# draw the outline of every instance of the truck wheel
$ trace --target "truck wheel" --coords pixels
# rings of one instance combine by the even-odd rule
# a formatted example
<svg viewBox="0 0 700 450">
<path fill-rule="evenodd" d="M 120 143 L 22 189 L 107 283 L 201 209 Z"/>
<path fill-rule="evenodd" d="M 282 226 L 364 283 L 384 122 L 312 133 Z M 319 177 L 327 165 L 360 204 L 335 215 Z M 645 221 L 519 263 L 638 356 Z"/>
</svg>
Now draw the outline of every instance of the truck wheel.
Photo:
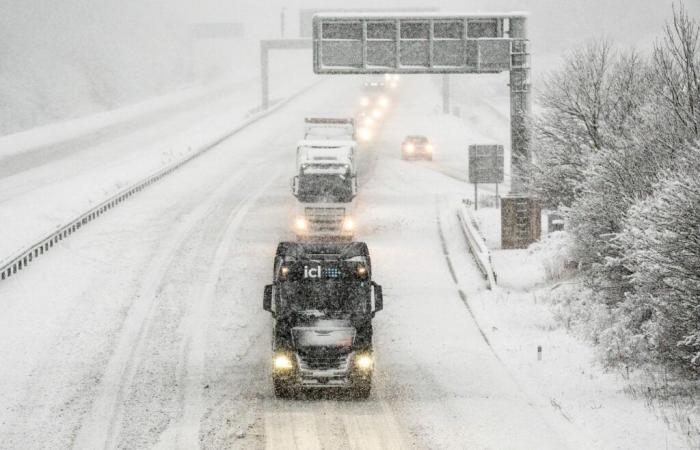
<svg viewBox="0 0 700 450">
<path fill-rule="evenodd" d="M 284 399 L 291 398 L 294 393 L 293 389 L 290 387 L 289 383 L 277 379 L 273 379 L 273 382 L 275 397 Z"/>
<path fill-rule="evenodd" d="M 369 398 L 371 391 L 371 382 L 362 382 L 356 384 L 352 389 L 352 394 L 354 398 L 361 399 L 365 399 Z"/>
</svg>

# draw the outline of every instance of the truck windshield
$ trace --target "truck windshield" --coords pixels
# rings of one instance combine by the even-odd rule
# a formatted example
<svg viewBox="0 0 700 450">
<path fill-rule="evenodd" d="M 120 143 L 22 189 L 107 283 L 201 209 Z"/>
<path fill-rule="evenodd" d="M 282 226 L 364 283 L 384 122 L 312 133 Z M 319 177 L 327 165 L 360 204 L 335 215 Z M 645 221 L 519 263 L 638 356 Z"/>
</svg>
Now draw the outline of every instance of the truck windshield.
<svg viewBox="0 0 700 450">
<path fill-rule="evenodd" d="M 321 126 L 317 127 L 308 128 L 305 134 L 305 138 L 308 139 L 312 138 L 321 140 L 325 139 L 330 140 L 352 140 L 352 131 L 351 127 L 344 126 L 338 127 L 324 127 Z"/>
<path fill-rule="evenodd" d="M 301 195 L 317 195 L 325 199 L 339 199 L 345 197 L 351 189 L 351 179 L 348 175 L 328 174 L 304 174 L 299 180 L 299 191 Z"/>
<path fill-rule="evenodd" d="M 305 280 L 303 281 L 295 281 L 282 283 L 281 290 L 281 295 L 288 308 L 299 311 L 308 310 L 315 310 L 325 312 L 365 312 L 369 303 L 370 289 L 368 282 L 356 281 L 317 280 L 313 281 Z"/>
</svg>

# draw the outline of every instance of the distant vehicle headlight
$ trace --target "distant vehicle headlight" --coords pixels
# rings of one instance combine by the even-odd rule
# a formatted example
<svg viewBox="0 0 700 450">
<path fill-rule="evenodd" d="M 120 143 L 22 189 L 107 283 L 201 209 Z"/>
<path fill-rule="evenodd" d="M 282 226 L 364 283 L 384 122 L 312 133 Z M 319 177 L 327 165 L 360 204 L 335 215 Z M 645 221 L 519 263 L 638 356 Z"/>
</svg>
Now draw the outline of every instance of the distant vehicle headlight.
<svg viewBox="0 0 700 450">
<path fill-rule="evenodd" d="M 357 366 L 361 369 L 364 370 L 369 370 L 372 366 L 373 362 L 371 356 L 365 354 L 357 356 L 355 361 Z"/>
<path fill-rule="evenodd" d="M 364 107 L 365 107 L 369 106 L 370 102 L 369 98 L 365 97 L 362 97 L 360 101 L 360 105 Z"/>
<path fill-rule="evenodd" d="M 405 149 L 408 153 L 412 153 L 415 149 L 415 147 L 413 143 L 409 143 L 405 144 Z"/>
<path fill-rule="evenodd" d="M 374 109 L 372 112 L 372 116 L 376 119 L 380 119 L 382 116 L 382 111 L 378 109 Z"/>
<path fill-rule="evenodd" d="M 346 217 L 343 223 L 343 230 L 346 231 L 352 231 L 354 228 L 354 223 L 352 219 L 353 218 L 348 217 L 347 219 Z"/>
<path fill-rule="evenodd" d="M 379 106 L 384 107 L 390 106 L 389 105 L 389 98 L 386 96 L 381 96 L 378 101 Z"/>
<path fill-rule="evenodd" d="M 295 222 L 295 226 L 297 230 L 302 231 L 306 230 L 308 225 L 306 219 L 302 217 L 298 217 Z"/>
<path fill-rule="evenodd" d="M 289 370 L 293 368 L 292 362 L 288 356 L 282 354 L 278 354 L 274 359 L 274 370 Z"/>
<path fill-rule="evenodd" d="M 434 148 L 432 144 L 427 144 L 426 146 L 426 150 L 429 152 L 433 152 L 433 150 Z"/>
<path fill-rule="evenodd" d="M 372 139 L 372 135 L 371 131 L 367 128 L 361 128 L 358 133 L 361 140 L 365 141 L 369 141 Z"/>
</svg>

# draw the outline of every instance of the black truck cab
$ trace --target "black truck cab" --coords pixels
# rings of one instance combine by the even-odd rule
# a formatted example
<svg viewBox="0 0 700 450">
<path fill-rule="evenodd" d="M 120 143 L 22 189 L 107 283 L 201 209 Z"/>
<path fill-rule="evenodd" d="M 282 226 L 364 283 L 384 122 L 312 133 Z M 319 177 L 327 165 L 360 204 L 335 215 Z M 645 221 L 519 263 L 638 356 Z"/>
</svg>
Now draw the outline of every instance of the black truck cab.
<svg viewBox="0 0 700 450">
<path fill-rule="evenodd" d="M 382 289 L 371 279 L 371 265 L 367 245 L 361 242 L 339 243 L 310 243 L 284 242 L 279 244 L 274 264 L 273 283 L 265 288 L 264 309 L 272 313 L 274 319 L 273 336 L 273 379 L 276 396 L 286 396 L 301 388 L 350 388 L 357 397 L 367 397 L 370 393 L 373 368 L 372 317 L 383 308 Z"/>
</svg>

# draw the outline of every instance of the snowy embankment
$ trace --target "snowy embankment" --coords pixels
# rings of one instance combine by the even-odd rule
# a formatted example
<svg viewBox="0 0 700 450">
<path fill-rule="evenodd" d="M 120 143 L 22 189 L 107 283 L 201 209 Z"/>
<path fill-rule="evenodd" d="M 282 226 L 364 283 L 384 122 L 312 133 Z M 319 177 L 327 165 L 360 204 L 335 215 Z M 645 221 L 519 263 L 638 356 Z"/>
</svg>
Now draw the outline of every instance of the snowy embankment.
<svg viewBox="0 0 700 450">
<path fill-rule="evenodd" d="M 0 265 L 25 248 L 126 187 L 202 149 L 253 117 L 259 104 L 259 80 L 249 80 L 243 82 L 194 88 L 117 110 L 19 133 L 0 138 L 0 219 L 4 232 L 0 244 Z M 315 77 L 302 68 L 310 67 L 303 59 L 292 68 L 303 75 L 290 80 L 287 74 L 273 73 L 271 84 L 275 98 L 288 97 L 312 84 Z"/>
<path fill-rule="evenodd" d="M 529 395 L 548 398 L 553 408 L 566 420 L 587 433 L 589 439 L 601 448 L 685 448 L 687 444 L 676 431 L 669 429 L 660 416 L 660 411 L 650 410 L 641 399 L 629 395 L 629 382 L 618 374 L 606 372 L 596 361 L 593 348 L 570 333 L 556 318 L 551 304 L 543 299 L 552 286 L 546 284 L 545 254 L 532 250 L 500 250 L 500 209 L 483 208 L 476 212 L 480 227 L 491 250 L 493 263 L 498 274 L 499 289 L 493 292 L 485 292 L 471 301 L 476 316 L 494 349 L 512 372 L 516 373 L 521 386 Z"/>
</svg>

